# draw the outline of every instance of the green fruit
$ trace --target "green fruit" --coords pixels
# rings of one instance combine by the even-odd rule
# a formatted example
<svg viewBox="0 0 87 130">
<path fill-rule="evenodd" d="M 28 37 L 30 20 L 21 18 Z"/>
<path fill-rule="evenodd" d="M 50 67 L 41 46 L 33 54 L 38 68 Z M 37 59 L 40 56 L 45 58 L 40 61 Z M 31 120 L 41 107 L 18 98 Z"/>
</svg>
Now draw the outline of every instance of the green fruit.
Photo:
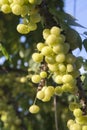
<svg viewBox="0 0 87 130">
<path fill-rule="evenodd" d="M 21 11 L 21 16 L 23 17 L 29 13 L 29 9 L 28 5 L 23 5 Z"/>
<path fill-rule="evenodd" d="M 59 38 L 60 38 L 60 43 L 64 44 L 62 43 L 64 43 L 66 38 L 65 37 L 62 33 Z"/>
<path fill-rule="evenodd" d="M 44 91 L 40 90 L 39 92 L 38 90 L 36 97 L 40 100 L 42 100 L 45 96 L 45 95 Z"/>
<path fill-rule="evenodd" d="M 82 130 L 82 126 L 76 123 L 75 123 L 71 125 L 70 126 L 70 130 Z"/>
<path fill-rule="evenodd" d="M 1 117 L 1 121 L 6 122 L 8 117 L 7 118 L 7 114 L 2 114 Z"/>
<path fill-rule="evenodd" d="M 74 69 L 73 65 L 71 64 L 67 64 L 66 70 L 68 73 L 73 71 Z"/>
<path fill-rule="evenodd" d="M 47 86 L 42 86 L 44 87 L 40 90 L 45 91 L 47 88 Z"/>
<path fill-rule="evenodd" d="M 58 39 L 57 36 L 53 35 L 55 34 L 51 34 L 47 37 L 46 42 L 49 46 L 53 46 L 57 44 L 58 43 Z"/>
<path fill-rule="evenodd" d="M 46 41 L 47 38 L 50 34 L 50 30 L 48 29 L 44 29 L 43 32 L 43 37 Z"/>
<path fill-rule="evenodd" d="M 83 58 L 79 56 L 79 57 L 76 58 L 76 63 L 75 61 L 76 69 L 80 69 L 83 63 Z"/>
<path fill-rule="evenodd" d="M 87 115 L 83 115 L 81 116 L 76 118 L 76 122 L 81 125 L 87 125 Z"/>
<path fill-rule="evenodd" d="M 29 25 L 22 24 L 18 24 L 17 27 L 17 31 L 22 34 L 28 34 L 30 31 L 29 27 L 27 26 Z"/>
<path fill-rule="evenodd" d="M 40 109 L 39 106 L 32 104 L 34 105 L 31 105 L 29 109 L 30 113 L 34 114 L 39 112 Z"/>
<path fill-rule="evenodd" d="M 55 64 L 56 60 L 55 62 L 55 56 L 48 55 L 50 56 L 45 56 L 45 61 L 49 64 Z"/>
<path fill-rule="evenodd" d="M 69 107 L 70 111 L 74 111 L 74 110 L 79 108 L 81 106 L 79 104 L 75 102 L 71 102 L 69 105 Z"/>
<path fill-rule="evenodd" d="M 58 86 L 56 87 L 55 88 L 55 94 L 57 95 L 61 95 L 63 92 L 62 87 Z"/>
<path fill-rule="evenodd" d="M 56 64 L 48 64 L 48 67 L 50 71 L 54 72 L 58 70 L 58 65 Z"/>
<path fill-rule="evenodd" d="M 18 4 L 14 4 L 14 2 L 12 6 L 11 5 L 12 9 L 12 13 L 16 15 L 21 15 L 22 10 L 22 6 Z M 19 25 L 20 25 L 20 24 L 19 23 Z"/>
<path fill-rule="evenodd" d="M 82 130 L 87 130 L 87 125 L 83 125 L 85 126 L 82 126 Z"/>
<path fill-rule="evenodd" d="M 66 58 L 66 62 L 72 64 L 76 61 L 76 57 L 72 54 L 67 54 Z"/>
<path fill-rule="evenodd" d="M 8 0 L 8 1 L 10 4 L 13 3 L 13 0 Z"/>
<path fill-rule="evenodd" d="M 51 96 L 45 95 L 45 96 L 42 100 L 43 102 L 47 102 L 51 100 Z"/>
<path fill-rule="evenodd" d="M 32 58 L 34 62 L 38 62 L 39 63 L 43 61 L 43 55 L 40 53 L 33 53 Z"/>
<path fill-rule="evenodd" d="M 75 124 L 75 121 L 71 119 L 69 121 L 68 119 L 67 126 L 69 129 L 71 125 Z"/>
<path fill-rule="evenodd" d="M 78 108 L 76 108 L 75 110 L 74 108 L 73 115 L 76 117 L 78 117 L 82 116 L 82 110 Z"/>
<path fill-rule="evenodd" d="M 53 52 L 56 54 L 63 52 L 64 50 L 63 44 L 60 43 L 54 46 L 53 47 Z"/>
<path fill-rule="evenodd" d="M 61 31 L 61 29 L 59 27 L 55 26 L 53 26 L 50 31 L 52 35 L 53 34 L 57 36 L 59 36 L 59 35 Z"/>
<path fill-rule="evenodd" d="M 54 81 L 58 84 L 62 84 L 63 83 L 62 80 L 62 75 L 57 75 L 54 79 Z"/>
<path fill-rule="evenodd" d="M 41 18 L 40 14 L 38 13 L 30 15 L 30 20 L 31 24 L 32 22 L 36 23 L 40 22 Z"/>
<path fill-rule="evenodd" d="M 40 42 L 38 44 L 37 42 L 37 47 L 38 51 L 41 51 L 42 49 L 45 45 L 44 43 Z"/>
<path fill-rule="evenodd" d="M 41 72 L 40 73 L 40 77 L 42 78 L 46 78 L 47 76 L 47 72 L 43 71 Z"/>
<path fill-rule="evenodd" d="M 50 97 L 53 96 L 54 92 L 55 91 L 53 86 L 49 86 L 44 90 L 46 91 L 44 91 L 46 96 Z"/>
<path fill-rule="evenodd" d="M 51 47 L 47 46 L 46 46 L 42 48 L 41 52 L 44 56 L 48 56 L 52 54 L 53 52 Z"/>
<path fill-rule="evenodd" d="M 0 0 L 0 5 L 9 4 L 8 1 L 9 0 Z"/>
<path fill-rule="evenodd" d="M 36 4 L 36 0 L 28 0 L 30 4 Z"/>
<path fill-rule="evenodd" d="M 33 83 L 39 83 L 41 79 L 40 75 L 33 75 L 31 79 Z"/>
<path fill-rule="evenodd" d="M 56 57 L 56 62 L 61 63 L 63 63 L 65 60 L 65 54 L 63 53 L 59 53 Z"/>
<path fill-rule="evenodd" d="M 37 24 L 33 22 L 29 22 L 28 25 L 28 26 L 31 32 L 32 31 L 33 31 L 37 29 Z"/>
<path fill-rule="evenodd" d="M 70 83 L 64 83 L 64 85 L 62 87 L 63 92 L 71 92 L 71 94 L 74 90 L 74 86 L 73 88 Z"/>
<path fill-rule="evenodd" d="M 14 0 L 12 1 L 16 4 L 23 5 L 25 2 L 25 0 Z"/>
<path fill-rule="evenodd" d="M 63 45 L 64 49 L 64 53 L 67 54 L 68 53 L 70 49 L 70 45 L 68 43 L 64 43 L 64 47 Z"/>
<path fill-rule="evenodd" d="M 64 74 L 62 79 L 63 83 L 70 83 L 71 81 L 71 84 L 74 80 L 73 76 L 69 74 L 65 74 L 65 76 Z"/>
<path fill-rule="evenodd" d="M 75 69 L 73 69 L 75 70 L 70 73 L 74 78 L 76 78 L 80 76 L 80 71 Z"/>
<path fill-rule="evenodd" d="M 9 4 L 5 4 L 1 6 L 1 10 L 3 13 L 7 13 L 6 14 L 11 12 L 11 8 L 10 8 Z"/>
<path fill-rule="evenodd" d="M 66 66 L 64 64 L 60 63 L 59 65 L 58 63 L 58 68 L 60 72 L 65 72 L 66 70 Z"/>
</svg>

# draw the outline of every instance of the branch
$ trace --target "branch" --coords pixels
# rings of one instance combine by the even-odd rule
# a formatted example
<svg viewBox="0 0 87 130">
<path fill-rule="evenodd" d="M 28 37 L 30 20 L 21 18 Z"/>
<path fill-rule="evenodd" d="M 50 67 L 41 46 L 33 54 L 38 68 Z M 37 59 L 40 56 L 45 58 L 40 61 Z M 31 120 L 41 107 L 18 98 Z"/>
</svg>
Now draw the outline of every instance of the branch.
<svg viewBox="0 0 87 130">
<path fill-rule="evenodd" d="M 55 124 L 56 130 L 60 130 L 58 128 L 58 123 L 57 110 L 57 105 L 56 96 L 54 96 L 54 112 L 55 120 Z"/>
<path fill-rule="evenodd" d="M 48 28 L 53 26 L 56 25 L 57 25 L 57 23 L 54 19 L 54 17 L 49 11 L 49 9 L 47 5 L 46 0 L 43 0 L 41 4 L 40 6 L 39 4 L 39 9 L 41 10 L 39 10 L 41 15 L 44 19 L 45 23 L 44 21 L 46 27 L 48 27 Z"/>
<path fill-rule="evenodd" d="M 87 97 L 84 90 L 83 91 L 82 82 L 79 76 L 77 79 L 78 92 L 78 95 L 81 103 L 82 105 L 82 109 L 85 115 L 87 108 Z"/>
<path fill-rule="evenodd" d="M 0 74 L 5 74 L 11 72 L 20 73 L 21 74 L 22 73 L 27 74 L 28 73 L 26 69 L 25 70 L 21 69 L 13 68 L 0 66 Z"/>
</svg>

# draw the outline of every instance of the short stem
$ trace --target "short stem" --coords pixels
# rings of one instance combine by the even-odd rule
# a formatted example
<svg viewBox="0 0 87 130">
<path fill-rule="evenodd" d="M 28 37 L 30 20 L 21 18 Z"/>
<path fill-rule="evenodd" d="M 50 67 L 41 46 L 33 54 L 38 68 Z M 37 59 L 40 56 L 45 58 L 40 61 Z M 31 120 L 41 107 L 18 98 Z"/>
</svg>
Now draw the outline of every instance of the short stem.
<svg viewBox="0 0 87 130">
<path fill-rule="evenodd" d="M 57 110 L 57 105 L 56 96 L 54 96 L 54 112 L 55 120 L 55 124 L 56 130 L 58 130 L 58 123 Z"/>
</svg>

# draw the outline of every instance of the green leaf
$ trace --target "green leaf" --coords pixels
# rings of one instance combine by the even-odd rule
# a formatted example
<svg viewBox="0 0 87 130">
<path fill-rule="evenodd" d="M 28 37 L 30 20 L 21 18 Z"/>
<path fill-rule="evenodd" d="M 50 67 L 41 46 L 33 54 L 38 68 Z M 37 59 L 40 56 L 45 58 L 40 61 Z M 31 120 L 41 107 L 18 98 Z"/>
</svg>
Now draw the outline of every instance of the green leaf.
<svg viewBox="0 0 87 130">
<path fill-rule="evenodd" d="M 6 58 L 7 60 L 11 61 L 11 59 L 8 53 L 5 48 L 5 46 L 4 48 L 0 42 L 0 50 Z"/>
<path fill-rule="evenodd" d="M 85 87 L 83 88 L 87 90 L 87 74 L 82 75 L 84 76 L 83 84 L 85 84 L 83 86 Z"/>
<path fill-rule="evenodd" d="M 83 44 L 86 51 L 87 51 L 87 39 L 84 39 Z"/>
<path fill-rule="evenodd" d="M 84 64 L 83 62 L 83 67 L 86 72 L 87 70 L 87 60 L 85 60 Z"/>
<path fill-rule="evenodd" d="M 87 35 L 87 34 L 86 30 L 83 34 Z"/>
<path fill-rule="evenodd" d="M 85 28 L 85 29 L 87 28 L 78 23 L 74 21 L 67 21 L 67 24 L 78 27 Z"/>
<path fill-rule="evenodd" d="M 69 28 L 66 30 L 66 37 L 67 43 L 68 41 L 70 45 L 72 50 L 77 49 L 75 48 L 79 48 L 81 51 L 82 47 L 82 40 L 78 32 L 73 29 Z"/>
<path fill-rule="evenodd" d="M 50 11 L 54 16 L 55 17 L 60 21 L 61 24 L 61 21 L 65 22 L 69 27 L 69 25 L 72 26 L 70 25 L 75 26 L 83 28 L 87 28 L 83 26 L 76 22 L 77 19 L 73 16 L 65 12 L 61 11 L 57 11 L 57 10 L 52 8 L 52 10 L 50 7 Z"/>
</svg>

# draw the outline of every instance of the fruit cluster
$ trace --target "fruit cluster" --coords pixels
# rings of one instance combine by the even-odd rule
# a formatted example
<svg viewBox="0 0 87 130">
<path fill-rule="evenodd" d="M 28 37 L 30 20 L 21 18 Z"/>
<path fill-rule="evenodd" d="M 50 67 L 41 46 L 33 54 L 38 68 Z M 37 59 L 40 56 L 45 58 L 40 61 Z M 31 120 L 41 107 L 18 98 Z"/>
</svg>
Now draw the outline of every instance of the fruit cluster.
<svg viewBox="0 0 87 130">
<path fill-rule="evenodd" d="M 37 26 L 37 23 L 40 22 L 41 18 L 40 13 L 39 15 L 39 11 L 36 6 L 40 4 L 42 1 L 43 0 L 0 0 L 0 9 L 2 12 L 7 14 L 12 12 L 13 14 L 19 16 L 17 15 L 21 16 L 21 20 L 19 20 L 23 22 L 20 22 L 17 26 L 17 31 L 22 34 L 26 34 L 30 32 L 31 31 L 36 30 Z"/>
<path fill-rule="evenodd" d="M 70 130 L 87 130 L 87 115 L 85 114 L 84 116 L 83 112 L 80 107 L 77 103 L 71 103 L 69 106 L 70 110 L 72 111 L 75 118 L 75 120 L 70 119 L 69 121 L 68 119 L 67 126 L 69 129 Z"/>
<path fill-rule="evenodd" d="M 78 66 L 78 62 L 80 58 L 76 58 L 71 52 L 69 43 L 67 43 L 65 37 L 62 33 L 62 31 L 59 27 L 55 26 L 54 26 L 50 29 L 45 29 L 43 30 L 43 34 L 44 42 L 39 42 L 37 45 L 37 52 L 33 53 L 32 57 L 33 61 L 39 64 L 43 63 L 43 62 L 47 65 L 48 69 L 49 70 L 44 71 L 42 70 L 37 74 L 33 75 L 31 79 L 33 83 L 35 83 L 37 84 L 41 82 L 41 80 L 46 79 L 47 81 L 50 73 L 52 79 L 55 84 L 55 86 L 51 85 L 50 86 L 46 84 L 43 86 L 41 90 L 37 91 L 36 98 L 37 98 L 43 101 L 43 102 L 48 101 L 49 101 L 54 94 L 59 95 L 60 95 L 64 92 L 72 93 L 76 93 L 78 89 L 77 88 L 77 81 L 76 79 L 79 75 L 80 74 L 79 71 L 80 66 Z M 35 113 L 35 109 L 31 109 L 31 107 L 30 106 L 30 111 L 31 113 Z M 35 105 L 34 107 L 36 107 Z"/>
</svg>

